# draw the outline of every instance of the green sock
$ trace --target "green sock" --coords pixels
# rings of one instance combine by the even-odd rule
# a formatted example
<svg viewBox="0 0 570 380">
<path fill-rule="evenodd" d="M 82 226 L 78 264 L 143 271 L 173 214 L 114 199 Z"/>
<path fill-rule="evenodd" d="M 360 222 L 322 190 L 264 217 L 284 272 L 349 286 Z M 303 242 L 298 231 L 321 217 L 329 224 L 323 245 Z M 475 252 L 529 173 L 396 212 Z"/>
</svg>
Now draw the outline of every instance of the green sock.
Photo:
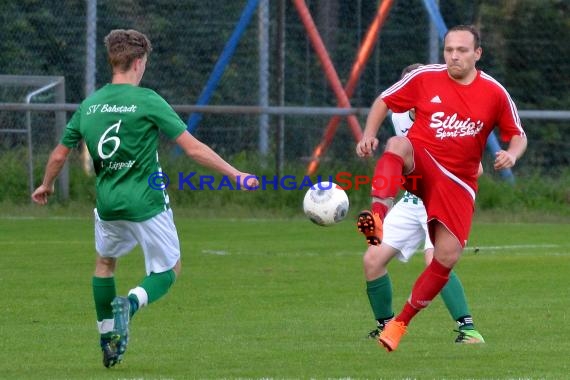
<svg viewBox="0 0 570 380">
<path fill-rule="evenodd" d="M 132 294 L 131 294 L 126 298 L 128 298 L 130 305 L 130 318 L 132 318 L 139 308 L 139 301 L 136 295 Z"/>
<path fill-rule="evenodd" d="M 453 319 L 457 321 L 466 316 L 470 316 L 470 314 L 463 286 L 458 276 L 452 270 L 448 281 L 444 288 L 441 291 L 441 295 L 446 306 Z M 464 326 L 473 328 L 472 322 L 470 326 Z"/>
<path fill-rule="evenodd" d="M 159 273 L 152 273 L 148 276 L 144 278 L 140 286 L 147 292 L 148 298 L 148 304 L 149 304 L 159 299 L 166 294 L 175 281 L 176 277 L 174 270 L 171 269 L 165 272 Z"/>
<path fill-rule="evenodd" d="M 105 319 L 113 319 L 113 315 L 111 303 L 116 295 L 116 290 L 114 277 L 94 277 L 92 279 L 92 286 L 96 312 L 99 323 Z"/>
<path fill-rule="evenodd" d="M 372 310 L 376 319 L 379 323 L 392 318 L 394 314 L 392 307 L 392 285 L 390 277 L 387 272 L 385 275 L 371 281 L 367 281 L 367 286 L 366 290 Z"/>
<path fill-rule="evenodd" d="M 100 334 L 100 337 L 104 340 L 101 342 L 105 342 L 105 340 L 109 340 L 112 339 L 113 335 L 114 335 L 113 332 L 107 332 L 109 333 Z"/>
</svg>

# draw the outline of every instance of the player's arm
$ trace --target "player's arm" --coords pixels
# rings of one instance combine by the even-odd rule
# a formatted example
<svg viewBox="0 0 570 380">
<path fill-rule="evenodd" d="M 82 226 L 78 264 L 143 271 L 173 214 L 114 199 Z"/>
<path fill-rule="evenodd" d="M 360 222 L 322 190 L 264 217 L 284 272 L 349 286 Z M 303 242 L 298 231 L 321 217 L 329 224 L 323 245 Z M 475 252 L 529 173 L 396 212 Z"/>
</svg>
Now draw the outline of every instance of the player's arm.
<svg viewBox="0 0 570 380">
<path fill-rule="evenodd" d="M 258 180 L 254 175 L 242 172 L 235 168 L 227 162 L 209 147 L 191 135 L 188 131 L 184 131 L 181 135 L 176 138 L 176 143 L 182 148 L 186 155 L 190 157 L 198 163 L 203 166 L 216 171 L 227 176 L 235 182 L 243 186 L 243 190 L 250 190 L 255 189 L 258 185 Z"/>
<path fill-rule="evenodd" d="M 64 145 L 58 144 L 50 155 L 45 171 L 43 182 L 33 193 L 31 197 L 33 201 L 44 206 L 47 202 L 49 197 L 54 191 L 54 183 L 61 170 L 64 165 L 71 150 Z"/>
<path fill-rule="evenodd" d="M 356 152 L 359 157 L 369 157 L 377 147 L 379 142 L 376 136 L 381 125 L 388 113 L 388 107 L 380 96 L 374 101 L 367 118 L 365 128 L 362 139 L 358 143 L 356 147 Z"/>
<path fill-rule="evenodd" d="M 526 135 L 516 135 L 511 138 L 507 150 L 501 150 L 497 152 L 494 164 L 494 169 L 498 170 L 510 168 L 514 166 L 518 158 L 522 156 L 526 149 L 527 145 L 527 140 Z"/>
</svg>

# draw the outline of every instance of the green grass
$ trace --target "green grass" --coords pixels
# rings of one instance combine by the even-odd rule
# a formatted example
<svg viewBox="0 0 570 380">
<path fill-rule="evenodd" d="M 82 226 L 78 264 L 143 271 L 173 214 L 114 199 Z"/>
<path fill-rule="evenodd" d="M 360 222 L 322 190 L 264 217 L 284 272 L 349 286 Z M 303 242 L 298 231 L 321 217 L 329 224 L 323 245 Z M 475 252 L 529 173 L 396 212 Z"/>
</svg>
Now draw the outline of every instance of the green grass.
<svg viewBox="0 0 570 380">
<path fill-rule="evenodd" d="M 131 325 L 131 341 L 123 363 L 109 370 L 102 367 L 90 285 L 94 264 L 93 222 L 86 216 L 74 218 L 0 218 L 0 288 L 2 292 L 0 327 L 3 350 L 0 371 L 2 379 L 162 379 L 229 378 L 507 379 L 563 379 L 570 373 L 568 335 L 569 314 L 570 228 L 568 224 L 514 224 L 474 223 L 470 245 L 456 269 L 465 287 L 477 327 L 485 335 L 486 345 L 468 346 L 454 344 L 454 324 L 439 299 L 416 317 L 397 351 L 389 354 L 363 336 L 375 326 L 365 293 L 361 259 L 364 243 L 349 220 L 329 228 L 316 227 L 303 219 L 192 219 L 176 217 L 183 253 L 183 272 L 170 293 L 163 299 L 138 313 Z M 394 285 L 396 311 L 400 309 L 423 263 L 418 254 L 409 265 L 392 262 L 390 269 Z M 145 275 L 141 251 L 137 249 L 120 261 L 116 275 L 119 293 L 125 293 Z"/>
</svg>

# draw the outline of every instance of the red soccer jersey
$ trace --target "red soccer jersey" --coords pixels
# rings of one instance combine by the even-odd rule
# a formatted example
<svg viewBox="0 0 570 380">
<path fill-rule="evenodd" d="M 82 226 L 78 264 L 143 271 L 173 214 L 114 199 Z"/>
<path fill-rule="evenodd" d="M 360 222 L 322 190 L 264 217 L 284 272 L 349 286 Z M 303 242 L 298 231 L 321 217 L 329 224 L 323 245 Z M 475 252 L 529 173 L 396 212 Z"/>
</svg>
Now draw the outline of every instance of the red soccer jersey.
<svg viewBox="0 0 570 380">
<path fill-rule="evenodd" d="M 467 85 L 459 84 L 448 76 L 446 65 L 440 64 L 423 66 L 409 73 L 381 94 L 382 99 L 393 112 L 403 112 L 415 107 L 415 121 L 407 136 L 414 145 L 422 147 L 442 166 L 476 190 L 476 175 L 488 136 L 496 125 L 500 131 L 500 136 L 503 141 L 509 141 L 515 135 L 524 135 L 516 107 L 506 90 L 493 78 L 480 70 L 473 82 Z"/>
</svg>

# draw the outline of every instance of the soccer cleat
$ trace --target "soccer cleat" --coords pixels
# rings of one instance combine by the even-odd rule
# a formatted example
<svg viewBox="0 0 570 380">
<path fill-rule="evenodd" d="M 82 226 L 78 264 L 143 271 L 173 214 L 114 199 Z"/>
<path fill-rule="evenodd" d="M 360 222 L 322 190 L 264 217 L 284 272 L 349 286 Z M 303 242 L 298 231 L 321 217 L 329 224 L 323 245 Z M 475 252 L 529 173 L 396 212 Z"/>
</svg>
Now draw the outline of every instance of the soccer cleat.
<svg viewBox="0 0 570 380">
<path fill-rule="evenodd" d="M 392 317 L 382 319 L 382 322 L 378 321 L 377 322 L 377 327 L 366 335 L 366 338 L 377 340 L 384 327 L 389 321 L 393 319 L 393 315 Z"/>
<path fill-rule="evenodd" d="M 363 210 L 358 216 L 357 223 L 357 228 L 359 232 L 363 234 L 366 238 L 368 245 L 380 245 L 383 235 L 383 223 L 379 215 L 367 210 Z"/>
<path fill-rule="evenodd" d="M 478 344 L 485 343 L 483 336 L 476 330 L 472 329 L 474 330 L 454 330 L 454 331 L 459 333 L 458 337 L 455 339 L 455 343 L 470 344 Z"/>
<path fill-rule="evenodd" d="M 377 340 L 382 330 L 379 328 L 377 328 L 369 332 L 366 336 L 366 338 Z"/>
<path fill-rule="evenodd" d="M 100 343 L 103 355 L 103 365 L 108 368 L 112 367 L 119 362 L 119 358 L 117 352 L 116 341 L 111 338 L 101 338 Z"/>
<path fill-rule="evenodd" d="M 402 337 L 407 331 L 406 325 L 402 322 L 393 319 L 385 325 L 384 329 L 383 329 L 378 338 L 378 343 L 383 346 L 389 352 L 394 351 L 397 347 Z"/>
<path fill-rule="evenodd" d="M 118 296 L 111 302 L 114 318 L 113 339 L 116 343 L 116 352 L 118 356 L 118 362 L 120 362 L 127 348 L 129 328 L 130 312 L 130 302 L 128 298 Z"/>
</svg>

